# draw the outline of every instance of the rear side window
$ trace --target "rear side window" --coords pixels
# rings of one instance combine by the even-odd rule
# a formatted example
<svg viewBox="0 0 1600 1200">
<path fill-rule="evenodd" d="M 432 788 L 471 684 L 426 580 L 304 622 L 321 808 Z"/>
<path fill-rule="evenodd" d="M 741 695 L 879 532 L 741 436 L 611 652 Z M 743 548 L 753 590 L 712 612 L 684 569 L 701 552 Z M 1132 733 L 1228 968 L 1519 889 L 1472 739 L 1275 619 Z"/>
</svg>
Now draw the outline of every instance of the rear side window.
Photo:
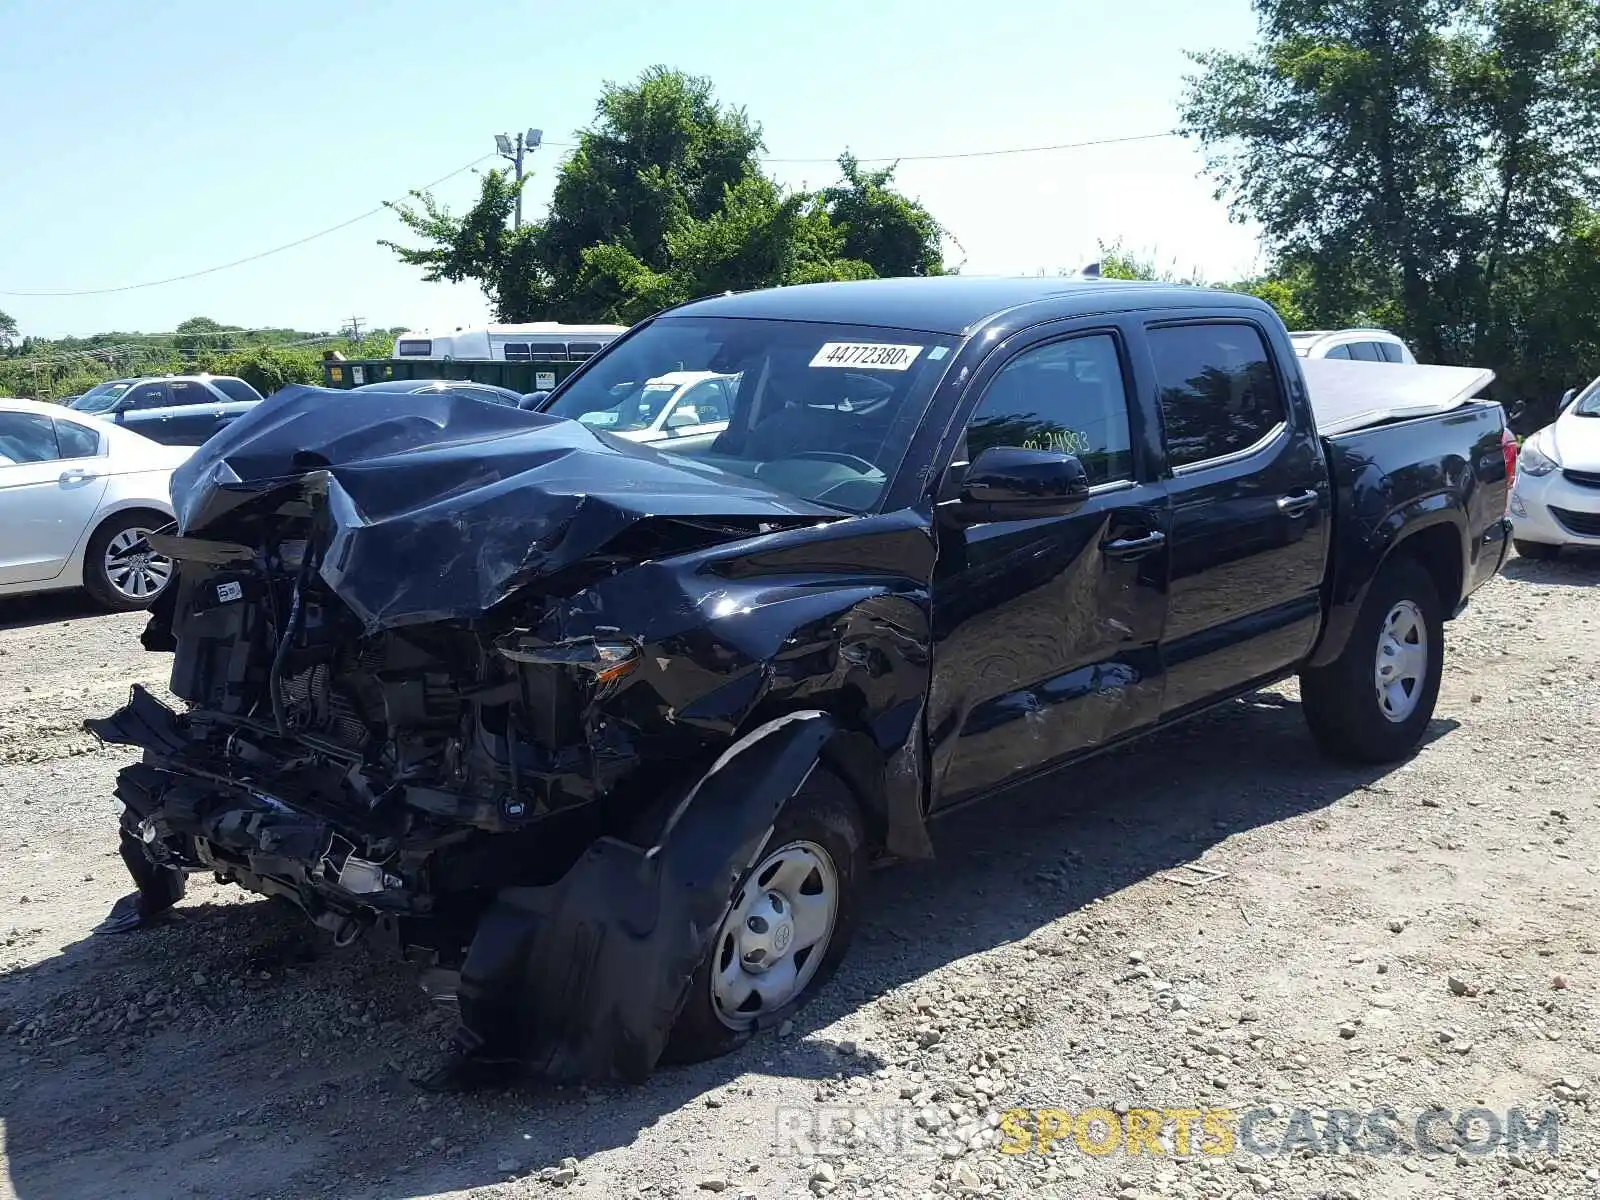
<svg viewBox="0 0 1600 1200">
<path fill-rule="evenodd" d="M 1400 346 L 1390 342 L 1375 343 L 1386 362 L 1399 364 L 1404 361 Z"/>
<path fill-rule="evenodd" d="M 1357 360 L 1378 362 L 1385 361 L 1378 344 L 1373 342 L 1359 342 L 1350 344 L 1351 357 Z"/>
<path fill-rule="evenodd" d="M 1285 413 L 1276 376 L 1262 335 L 1255 326 L 1239 321 L 1160 327 L 1149 330 L 1149 341 L 1155 364 L 1169 461 L 1174 468 L 1236 454 L 1258 443 L 1283 421 Z"/>
<path fill-rule="evenodd" d="M 968 426 L 966 451 L 969 461 L 993 446 L 1059 451 L 1079 458 L 1092 486 L 1132 478 L 1133 470 L 1128 410 L 1117 343 L 1112 337 L 1098 333 L 1022 350 L 995 374 Z"/>
<path fill-rule="evenodd" d="M 60 457 L 66 459 L 93 457 L 99 453 L 100 438 L 98 432 L 76 422 L 57 420 L 55 424 Z"/>
<path fill-rule="evenodd" d="M 241 380 L 228 378 L 214 378 L 210 382 L 231 401 L 240 402 L 257 402 L 262 398 L 256 390 L 248 384 Z"/>
</svg>

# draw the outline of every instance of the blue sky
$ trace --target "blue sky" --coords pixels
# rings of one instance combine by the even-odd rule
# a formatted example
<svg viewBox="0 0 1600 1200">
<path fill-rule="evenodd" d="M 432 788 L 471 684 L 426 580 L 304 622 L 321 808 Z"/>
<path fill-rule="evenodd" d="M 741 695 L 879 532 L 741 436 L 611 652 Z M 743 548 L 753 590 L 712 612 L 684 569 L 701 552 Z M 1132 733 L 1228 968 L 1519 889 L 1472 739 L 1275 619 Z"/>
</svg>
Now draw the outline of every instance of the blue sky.
<svg viewBox="0 0 1600 1200">
<path fill-rule="evenodd" d="M 493 151 L 493 133 L 532 126 L 546 131 L 528 196 L 529 212 L 542 212 L 564 144 L 590 119 L 600 86 L 660 62 L 713 78 L 719 94 L 761 121 L 773 157 L 831 159 L 847 147 L 862 156 L 911 155 L 1059 143 L 1155 132 L 1172 127 L 1188 50 L 1246 45 L 1254 27 L 1247 0 L 1019 0 L 982 7 L 939 0 L 813 0 L 787 5 L 710 0 L 589 0 L 585 3 L 277 0 L 270 6 L 177 0 L 11 1 L 0 43 L 0 307 L 38 335 L 166 329 L 196 314 L 250 327 L 334 328 L 353 313 L 369 323 L 448 326 L 485 320 L 488 308 L 476 287 L 427 284 L 375 242 L 400 231 L 387 212 L 278 255 L 191 281 L 106 295 L 48 298 L 3 293 L 107 288 L 186 273 L 268 249 L 333 225 Z M 1000 158 L 902 163 L 897 179 L 960 240 L 968 273 L 1027 273 L 1087 262 L 1100 239 L 1117 240 L 1221 279 L 1259 265 L 1253 232 L 1228 222 L 1191 144 L 1170 139 Z M 835 174 L 826 162 L 770 164 L 771 173 L 792 186 L 827 184 Z M 436 194 L 459 208 L 477 191 L 470 172 L 437 187 Z"/>
</svg>

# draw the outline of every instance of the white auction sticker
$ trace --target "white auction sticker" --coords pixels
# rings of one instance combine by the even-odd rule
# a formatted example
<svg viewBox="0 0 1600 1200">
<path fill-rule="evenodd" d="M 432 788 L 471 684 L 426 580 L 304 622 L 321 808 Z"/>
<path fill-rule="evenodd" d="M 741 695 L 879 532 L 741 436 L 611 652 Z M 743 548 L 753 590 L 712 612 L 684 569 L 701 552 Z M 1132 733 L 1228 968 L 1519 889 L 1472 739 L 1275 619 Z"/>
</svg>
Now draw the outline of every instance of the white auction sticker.
<svg viewBox="0 0 1600 1200">
<path fill-rule="evenodd" d="M 924 347 L 919 345 L 856 343 L 824 343 L 809 363 L 812 368 L 853 368 L 902 371 L 910 368 Z"/>
</svg>

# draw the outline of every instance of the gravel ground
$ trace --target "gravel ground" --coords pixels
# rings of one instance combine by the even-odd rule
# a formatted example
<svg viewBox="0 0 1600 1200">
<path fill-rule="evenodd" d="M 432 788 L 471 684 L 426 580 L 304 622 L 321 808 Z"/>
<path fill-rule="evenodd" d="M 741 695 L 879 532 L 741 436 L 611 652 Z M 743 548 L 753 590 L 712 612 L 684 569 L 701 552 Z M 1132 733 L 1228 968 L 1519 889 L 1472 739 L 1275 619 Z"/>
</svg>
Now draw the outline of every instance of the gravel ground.
<svg viewBox="0 0 1600 1200">
<path fill-rule="evenodd" d="M 1420 755 L 1394 770 L 1352 771 L 1317 758 L 1289 687 L 1234 704 L 1154 740 L 952 818 L 938 830 L 939 862 L 878 873 L 865 924 L 845 970 L 795 1025 L 712 1065 L 662 1072 L 645 1086 L 429 1098 L 408 1082 L 444 1044 L 450 1015 L 427 1002 L 409 971 L 356 946 L 341 951 L 291 913 L 196 876 L 173 924 L 117 939 L 89 933 L 128 884 L 115 849 L 113 776 L 126 757 L 94 747 L 77 723 L 112 708 L 132 681 L 161 684 L 166 662 L 136 645 L 142 617 L 100 617 L 60 596 L 0 608 L 0 1198 L 134 1196 L 295 1197 L 546 1196 L 911 1196 L 1495 1198 L 1600 1196 L 1597 862 L 1600 804 L 1596 675 L 1600 668 L 1600 560 L 1514 562 L 1453 626 L 1439 714 Z M 1451 1119 L 1470 1109 L 1524 1112 L 1530 1130 L 1554 1112 L 1558 1143 L 1491 1144 L 1483 1114 L 1454 1133 Z M 1417 1115 L 1437 1107 L 1452 1115 L 1425 1125 L 1418 1143 Z M 1068 1131 L 1041 1153 L 1035 1129 Z"/>
</svg>

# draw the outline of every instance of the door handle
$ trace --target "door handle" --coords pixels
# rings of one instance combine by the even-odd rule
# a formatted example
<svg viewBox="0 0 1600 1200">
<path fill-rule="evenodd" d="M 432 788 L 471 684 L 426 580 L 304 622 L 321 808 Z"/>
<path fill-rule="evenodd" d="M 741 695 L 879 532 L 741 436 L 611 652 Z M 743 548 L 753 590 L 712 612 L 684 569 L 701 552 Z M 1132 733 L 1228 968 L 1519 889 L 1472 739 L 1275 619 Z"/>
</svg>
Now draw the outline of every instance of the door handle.
<svg viewBox="0 0 1600 1200">
<path fill-rule="evenodd" d="M 1114 539 L 1103 543 L 1101 548 L 1107 557 L 1122 560 L 1136 559 L 1162 547 L 1166 540 L 1165 534 L 1158 530 L 1139 537 Z"/>
<path fill-rule="evenodd" d="M 96 477 L 93 473 L 77 468 L 72 468 L 62 472 L 58 478 L 59 483 L 70 484 L 90 481 Z"/>
<path fill-rule="evenodd" d="M 1300 494 L 1280 497 L 1276 502 L 1279 511 L 1290 517 L 1298 517 L 1313 508 L 1319 502 L 1319 494 L 1313 489 Z"/>
</svg>

